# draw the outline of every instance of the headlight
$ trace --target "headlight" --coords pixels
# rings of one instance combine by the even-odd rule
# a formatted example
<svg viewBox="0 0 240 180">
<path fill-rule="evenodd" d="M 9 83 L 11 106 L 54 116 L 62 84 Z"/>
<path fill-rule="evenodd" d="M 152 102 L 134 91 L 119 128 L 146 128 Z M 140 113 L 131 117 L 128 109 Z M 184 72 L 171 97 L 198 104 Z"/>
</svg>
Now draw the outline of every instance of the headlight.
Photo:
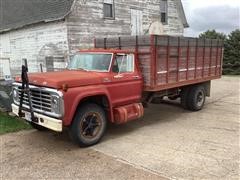
<svg viewBox="0 0 240 180">
<path fill-rule="evenodd" d="M 18 90 L 15 88 L 13 88 L 13 99 L 15 103 L 19 102 L 19 97 Z"/>
<path fill-rule="evenodd" d="M 52 111 L 57 114 L 60 114 L 60 105 L 61 107 L 60 102 L 60 97 L 56 95 L 52 95 L 51 99 Z"/>
</svg>

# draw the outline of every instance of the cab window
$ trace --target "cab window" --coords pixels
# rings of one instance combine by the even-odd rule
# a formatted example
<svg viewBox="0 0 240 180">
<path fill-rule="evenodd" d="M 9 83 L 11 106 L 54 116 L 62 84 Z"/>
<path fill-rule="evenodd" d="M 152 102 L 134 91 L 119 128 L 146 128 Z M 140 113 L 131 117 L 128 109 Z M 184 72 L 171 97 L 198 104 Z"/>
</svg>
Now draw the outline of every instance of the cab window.
<svg viewBox="0 0 240 180">
<path fill-rule="evenodd" d="M 134 55 L 130 54 L 117 54 L 115 58 L 115 60 L 113 66 L 113 72 L 118 73 L 129 73 L 134 72 Z"/>
</svg>

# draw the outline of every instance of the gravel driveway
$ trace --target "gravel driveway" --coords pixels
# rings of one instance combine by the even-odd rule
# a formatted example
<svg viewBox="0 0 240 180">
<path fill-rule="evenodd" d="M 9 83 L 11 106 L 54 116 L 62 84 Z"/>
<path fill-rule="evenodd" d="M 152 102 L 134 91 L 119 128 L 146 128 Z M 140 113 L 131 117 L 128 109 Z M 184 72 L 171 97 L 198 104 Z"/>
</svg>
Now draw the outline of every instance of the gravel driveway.
<svg viewBox="0 0 240 180">
<path fill-rule="evenodd" d="M 0 136 L 1 142 L 1 179 L 95 179 L 193 179 L 239 179 L 240 151 L 239 131 L 240 109 L 239 97 L 240 91 L 240 77 L 225 77 L 220 80 L 213 81 L 212 92 L 212 96 L 207 101 L 205 109 L 196 113 L 186 111 L 179 107 L 178 102 L 151 105 L 151 108 L 147 109 L 144 119 L 139 120 L 122 126 L 111 126 L 102 142 L 94 147 L 86 149 L 81 149 L 71 143 L 66 133 L 58 134 L 47 132 L 28 131 Z"/>
</svg>

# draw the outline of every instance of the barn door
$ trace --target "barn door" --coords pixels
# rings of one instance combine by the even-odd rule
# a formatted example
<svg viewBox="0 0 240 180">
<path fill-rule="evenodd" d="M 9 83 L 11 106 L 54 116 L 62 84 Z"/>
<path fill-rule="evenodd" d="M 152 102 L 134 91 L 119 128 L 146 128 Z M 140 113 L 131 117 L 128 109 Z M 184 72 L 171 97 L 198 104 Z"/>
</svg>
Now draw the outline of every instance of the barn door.
<svg viewBox="0 0 240 180">
<path fill-rule="evenodd" d="M 0 59 L 0 79 L 9 80 L 11 80 L 11 76 L 10 65 L 10 60 L 6 58 L 7 59 L 2 59 L 4 58 Z"/>
<path fill-rule="evenodd" d="M 47 56 L 46 58 L 45 56 L 46 64 L 46 70 L 47 72 L 51 72 L 54 71 L 54 60 L 53 56 Z"/>
<path fill-rule="evenodd" d="M 142 16 L 143 18 L 142 12 L 141 10 L 131 9 L 131 35 L 141 35 L 143 34 L 142 23 Z"/>
</svg>

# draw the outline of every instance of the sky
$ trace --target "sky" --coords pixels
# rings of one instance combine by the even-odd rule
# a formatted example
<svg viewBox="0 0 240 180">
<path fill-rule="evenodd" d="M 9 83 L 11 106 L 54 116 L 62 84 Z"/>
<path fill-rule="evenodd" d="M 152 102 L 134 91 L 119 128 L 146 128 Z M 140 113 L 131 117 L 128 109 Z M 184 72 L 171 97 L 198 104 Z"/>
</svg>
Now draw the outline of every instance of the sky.
<svg viewBox="0 0 240 180">
<path fill-rule="evenodd" d="M 204 32 L 209 29 L 214 29 L 219 32 L 224 32 L 222 33 L 228 34 L 232 31 L 240 28 L 240 0 L 182 0 L 185 12 L 190 28 L 186 29 L 185 30 L 185 36 L 197 36 L 201 33 Z"/>
</svg>

